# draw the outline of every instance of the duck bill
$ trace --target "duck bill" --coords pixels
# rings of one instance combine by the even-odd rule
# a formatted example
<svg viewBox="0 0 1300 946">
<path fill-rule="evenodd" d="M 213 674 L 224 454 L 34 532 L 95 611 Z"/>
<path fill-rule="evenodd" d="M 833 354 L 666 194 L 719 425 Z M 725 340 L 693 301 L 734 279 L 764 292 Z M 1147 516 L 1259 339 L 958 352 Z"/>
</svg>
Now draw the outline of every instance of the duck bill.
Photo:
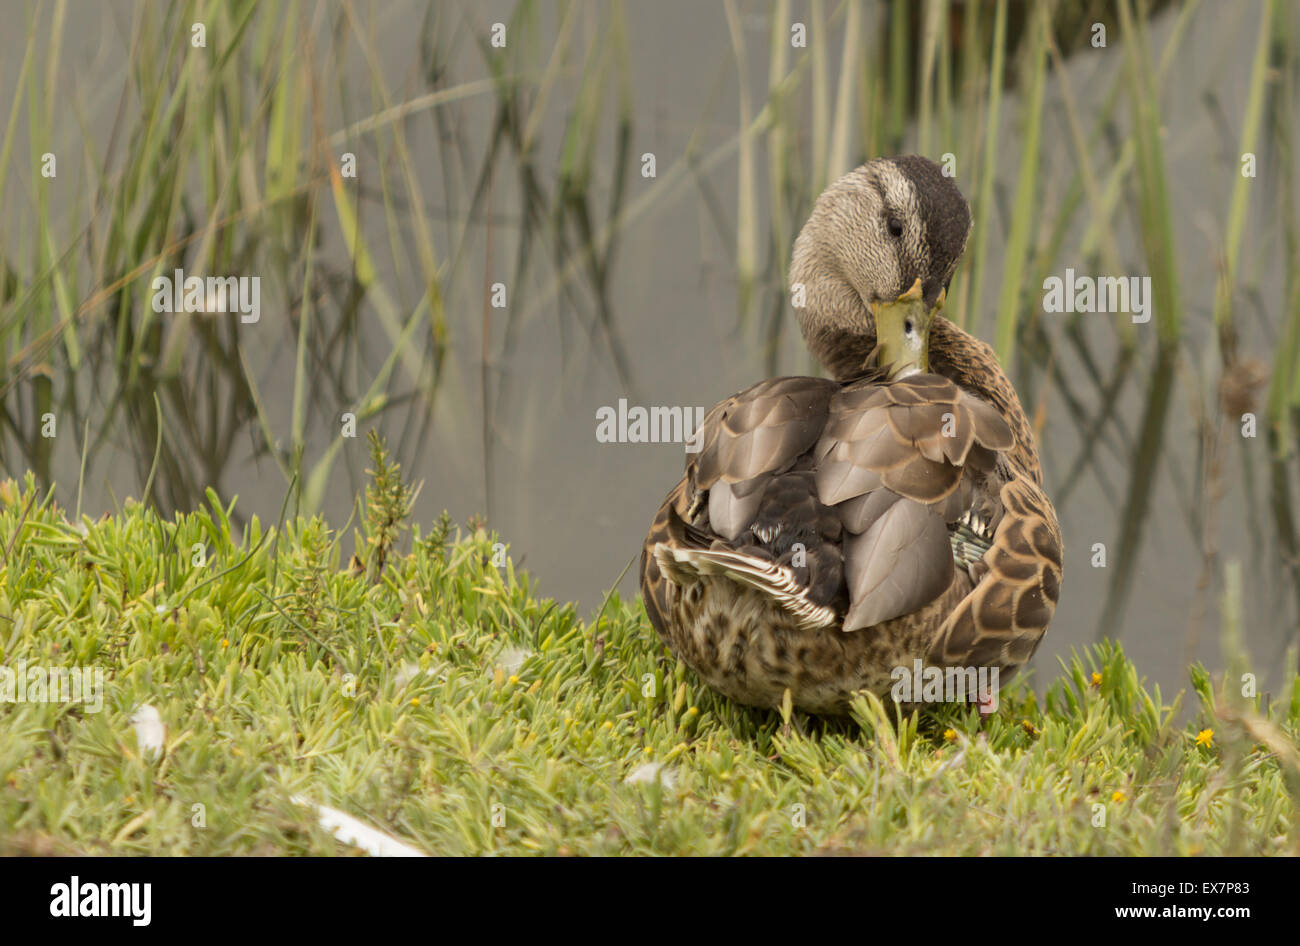
<svg viewBox="0 0 1300 946">
<path fill-rule="evenodd" d="M 934 317 L 942 306 L 945 297 L 941 294 L 933 309 L 926 305 L 919 278 L 910 289 L 891 302 L 876 303 L 872 307 L 876 325 L 877 347 L 877 363 L 888 372 L 890 379 L 929 371 L 928 354 L 929 331 Z"/>
</svg>

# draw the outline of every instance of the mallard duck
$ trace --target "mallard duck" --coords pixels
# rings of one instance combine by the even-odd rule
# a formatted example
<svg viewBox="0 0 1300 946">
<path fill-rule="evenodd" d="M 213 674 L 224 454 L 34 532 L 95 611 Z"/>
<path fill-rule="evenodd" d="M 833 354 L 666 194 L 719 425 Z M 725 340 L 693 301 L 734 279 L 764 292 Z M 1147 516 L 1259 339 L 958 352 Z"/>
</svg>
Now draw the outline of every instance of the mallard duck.
<svg viewBox="0 0 1300 946">
<path fill-rule="evenodd" d="M 820 197 L 795 243 L 790 280 L 803 340 L 831 378 L 783 377 L 763 381 L 715 405 L 697 432 L 682 477 L 663 502 L 644 543 L 640 576 L 646 610 L 660 638 L 712 688 L 745 705 L 779 708 L 787 690 L 793 706 L 818 714 L 843 714 L 859 689 L 886 696 L 902 668 L 996 668 L 1003 684 L 1033 655 L 1053 616 L 1064 566 L 1058 518 L 1043 488 L 1037 449 L 1023 407 L 991 348 L 939 314 L 972 224 L 969 206 L 951 178 L 922 156 L 875 159 L 837 180 Z"/>
</svg>

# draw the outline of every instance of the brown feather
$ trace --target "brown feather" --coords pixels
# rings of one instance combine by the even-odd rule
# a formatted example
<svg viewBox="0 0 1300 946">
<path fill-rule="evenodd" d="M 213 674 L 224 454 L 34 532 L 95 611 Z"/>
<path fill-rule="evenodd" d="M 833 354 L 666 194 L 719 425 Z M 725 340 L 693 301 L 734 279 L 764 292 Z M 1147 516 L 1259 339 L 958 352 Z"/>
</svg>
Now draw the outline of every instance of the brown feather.
<svg viewBox="0 0 1300 946">
<path fill-rule="evenodd" d="M 951 582 L 954 565 L 947 530 L 943 521 L 934 511 L 915 501 L 897 498 L 863 534 L 849 539 L 846 550 L 846 572 L 852 605 L 844 619 L 842 630 L 848 632 L 871 627 L 908 613 L 935 599 Z"/>
</svg>

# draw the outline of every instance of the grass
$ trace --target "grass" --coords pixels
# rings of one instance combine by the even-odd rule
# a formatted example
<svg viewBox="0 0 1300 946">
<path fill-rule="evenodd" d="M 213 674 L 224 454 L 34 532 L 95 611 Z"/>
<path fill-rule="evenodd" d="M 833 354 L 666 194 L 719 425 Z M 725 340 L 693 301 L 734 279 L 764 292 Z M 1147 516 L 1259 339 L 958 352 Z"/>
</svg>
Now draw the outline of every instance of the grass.
<svg viewBox="0 0 1300 946">
<path fill-rule="evenodd" d="M 101 713 L 66 703 L 0 703 L 0 853 L 203 855 L 349 853 L 294 796 L 336 808 L 434 854 L 1300 854 L 1296 799 L 1300 797 L 1300 689 L 1293 678 L 1279 697 L 1244 700 L 1194 666 L 1190 708 L 1149 691 L 1119 645 L 1101 644 L 1055 672 L 1040 698 L 1022 680 L 1003 692 L 999 711 L 980 727 L 976 713 L 952 706 L 898 721 L 876 700 L 859 697 L 851 719 L 832 721 L 738 707 L 708 690 L 660 647 L 638 603 L 611 596 L 593 622 L 581 621 L 574 606 L 543 599 L 486 531 L 454 532 L 445 517 L 427 535 L 403 522 L 413 494 L 375 439 L 372 472 L 349 562 L 344 536 L 316 517 L 265 527 L 254 518 L 237 539 L 226 506 L 209 490 L 207 508 L 165 519 L 131 500 L 115 515 L 71 522 L 33 479 L 0 483 L 0 664 L 101 667 L 108 681 Z M 161 754 L 142 753 L 130 720 L 141 704 L 155 707 L 167 729 Z M 1230 642 L 1240 604 L 1239 570 L 1223 608 Z"/>
<path fill-rule="evenodd" d="M 489 44 L 490 23 L 474 3 L 430 3 L 405 9 L 419 52 L 404 70 L 385 70 L 383 37 L 400 18 L 355 7 L 192 1 L 114 21 L 120 68 L 86 73 L 71 48 L 66 2 L 29 7 L 14 52 L 12 99 L 0 118 L 0 304 L 0 468 L 69 484 L 77 456 L 91 485 L 106 480 L 114 445 L 129 448 L 138 496 L 168 513 L 201 504 L 207 487 L 234 493 L 247 468 L 275 465 L 297 511 L 310 515 L 357 490 L 362 476 L 340 449 L 339 416 L 385 425 L 409 462 L 439 436 L 481 456 L 484 513 L 495 519 L 531 406 L 557 382 L 530 367 L 526 326 L 544 319 L 581 373 L 609 368 L 632 398 L 664 369 L 639 362 L 620 332 L 648 312 L 619 292 L 639 262 L 621 251 L 632 239 L 683 240 L 659 226 L 665 209 L 697 197 L 707 210 L 704 248 L 716 243 L 734 277 L 739 323 L 763 342 L 754 376 L 815 369 L 788 363 L 788 257 L 797 230 L 823 186 L 864 159 L 905 150 L 950 157 L 977 221 L 947 309 L 959 324 L 995 343 L 1041 436 L 1052 494 L 1064 519 L 1081 484 L 1117 497 L 1122 515 L 1100 527 L 1116 562 L 1096 634 L 1120 636 L 1134 596 L 1128 577 L 1156 537 L 1184 525 L 1156 512 L 1155 490 L 1178 489 L 1194 543 L 1215 578 L 1222 572 L 1213 515 L 1217 483 L 1241 482 L 1252 527 L 1267 536 L 1251 594 L 1300 627 L 1300 547 L 1294 511 L 1300 400 L 1300 245 L 1295 221 L 1293 116 L 1300 75 L 1293 4 L 1262 2 L 1245 95 L 1203 90 L 1207 110 L 1242 119 L 1194 143 L 1206 160 L 1206 232 L 1175 232 L 1170 175 L 1184 150 L 1170 102 L 1195 29 L 1215 5 L 1148 0 L 1028 3 L 783 1 L 760 17 L 740 3 L 712 9 L 730 37 L 713 93 L 664 113 L 688 130 L 685 147 L 664 147 L 657 104 L 646 98 L 624 5 L 513 3 L 506 49 Z M 195 313 L 161 316 L 148 305 L 152 277 L 174 271 L 263 276 L 265 322 L 252 331 Z M 1155 324 L 1040 313 L 1042 278 L 1064 271 L 1152 275 Z M 1258 367 L 1268 381 L 1259 449 L 1209 451 L 1198 465 L 1177 421 L 1184 403 L 1217 417 L 1221 385 Z M 1211 313 L 1185 288 L 1209 257 L 1219 264 Z M 62 430 L 93 432 L 85 449 L 42 435 L 51 413 Z M 511 304 L 494 313 L 486 289 L 500 278 Z M 1260 178 L 1241 177 L 1238 151 L 1258 155 Z M 1108 27 L 1109 54 L 1091 46 L 1094 23 Z M 191 47 L 190 25 L 206 22 L 209 46 Z M 58 177 L 39 176 L 45 151 L 58 155 Z M 1048 146 L 1068 129 L 1073 161 Z M 657 153 L 657 177 L 640 177 L 644 153 Z M 114 115 L 111 130 L 89 133 L 97 114 Z M 343 154 L 359 161 L 357 178 L 343 176 Z M 805 45 L 792 45 L 792 23 L 808 28 Z M 477 372 L 453 356 L 478 349 Z M 1272 265 L 1286 273 L 1279 292 L 1266 275 Z"/>
</svg>

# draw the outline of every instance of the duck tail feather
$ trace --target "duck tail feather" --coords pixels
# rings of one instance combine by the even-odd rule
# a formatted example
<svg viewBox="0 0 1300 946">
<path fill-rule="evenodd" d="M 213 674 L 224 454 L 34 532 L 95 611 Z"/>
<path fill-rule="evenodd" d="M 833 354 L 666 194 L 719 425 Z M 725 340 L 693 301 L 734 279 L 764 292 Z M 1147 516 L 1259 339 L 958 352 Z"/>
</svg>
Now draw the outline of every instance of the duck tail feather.
<svg viewBox="0 0 1300 946">
<path fill-rule="evenodd" d="M 839 617 L 829 605 L 819 605 L 809 599 L 807 587 L 800 582 L 789 567 L 767 560 L 728 550 L 673 547 L 665 543 L 658 543 L 653 550 L 661 572 L 679 587 L 688 585 L 711 578 L 723 578 L 757 591 L 777 603 L 796 618 L 801 628 L 812 629 L 833 626 Z"/>
</svg>

